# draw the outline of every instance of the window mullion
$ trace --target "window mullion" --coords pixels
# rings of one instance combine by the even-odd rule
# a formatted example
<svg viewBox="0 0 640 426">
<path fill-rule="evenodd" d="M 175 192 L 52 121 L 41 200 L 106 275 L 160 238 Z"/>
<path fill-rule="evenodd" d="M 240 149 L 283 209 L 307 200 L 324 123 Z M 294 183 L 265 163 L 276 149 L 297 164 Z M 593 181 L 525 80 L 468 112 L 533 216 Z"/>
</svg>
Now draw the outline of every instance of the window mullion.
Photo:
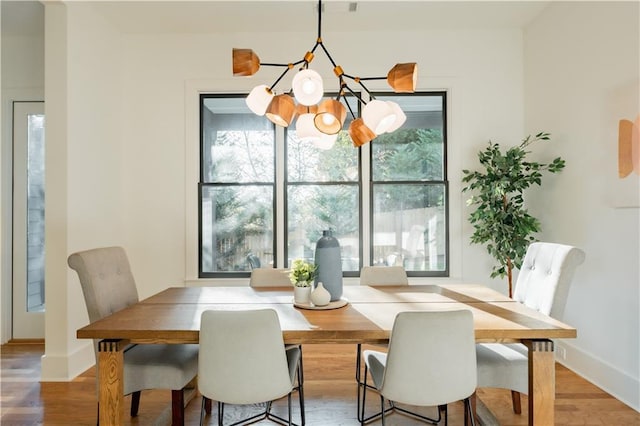
<svg viewBox="0 0 640 426">
<path fill-rule="evenodd" d="M 362 232 L 362 265 L 371 265 L 371 251 L 372 243 L 371 239 L 372 235 L 371 222 L 372 218 L 371 199 L 372 188 L 371 179 L 371 143 L 362 145 L 360 155 L 361 187 L 361 205 L 360 209 L 362 213 L 361 234 Z"/>
<path fill-rule="evenodd" d="M 276 159 L 275 163 L 276 171 L 275 191 L 276 197 L 276 260 L 277 264 L 273 266 L 280 268 L 286 268 L 285 245 L 286 220 L 285 197 L 286 184 L 285 179 L 286 155 L 285 144 L 286 146 L 285 129 L 280 126 L 275 126 L 275 149 Z"/>
</svg>

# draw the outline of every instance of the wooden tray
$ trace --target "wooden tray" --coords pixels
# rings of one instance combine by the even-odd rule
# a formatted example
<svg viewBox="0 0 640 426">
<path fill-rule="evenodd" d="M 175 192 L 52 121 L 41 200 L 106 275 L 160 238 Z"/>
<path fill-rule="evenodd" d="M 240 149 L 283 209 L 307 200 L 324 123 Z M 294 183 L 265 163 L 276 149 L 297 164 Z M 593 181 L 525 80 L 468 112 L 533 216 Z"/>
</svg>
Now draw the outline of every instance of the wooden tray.
<svg viewBox="0 0 640 426">
<path fill-rule="evenodd" d="M 303 309 L 316 310 L 328 310 L 340 308 L 345 306 L 349 303 L 347 299 L 342 298 L 338 300 L 331 302 L 327 305 L 323 306 L 316 306 L 311 303 L 297 303 L 294 301 L 293 303 L 295 307 Z"/>
</svg>

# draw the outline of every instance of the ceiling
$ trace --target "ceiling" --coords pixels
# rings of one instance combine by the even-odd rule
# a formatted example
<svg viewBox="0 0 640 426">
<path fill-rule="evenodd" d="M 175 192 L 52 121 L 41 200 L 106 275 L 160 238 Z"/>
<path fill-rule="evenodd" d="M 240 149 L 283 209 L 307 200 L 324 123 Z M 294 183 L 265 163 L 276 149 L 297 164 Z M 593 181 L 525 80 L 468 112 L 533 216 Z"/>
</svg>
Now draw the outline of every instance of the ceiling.
<svg viewBox="0 0 640 426">
<path fill-rule="evenodd" d="M 317 2 L 313 0 L 255 1 L 236 0 L 232 1 L 114 1 L 86 0 L 82 4 L 93 7 L 123 33 L 209 33 L 234 31 L 249 32 L 275 32 L 308 31 L 310 26 L 317 28 Z M 532 21 L 551 1 L 398 1 L 362 0 L 355 2 L 336 0 L 323 1 L 322 31 L 368 31 L 381 29 L 386 31 L 417 30 L 432 28 L 522 28 Z M 43 7 L 38 1 L 12 1 L 2 0 L 2 34 L 41 34 L 43 25 Z M 66 3 L 76 3 L 72 0 Z"/>
</svg>

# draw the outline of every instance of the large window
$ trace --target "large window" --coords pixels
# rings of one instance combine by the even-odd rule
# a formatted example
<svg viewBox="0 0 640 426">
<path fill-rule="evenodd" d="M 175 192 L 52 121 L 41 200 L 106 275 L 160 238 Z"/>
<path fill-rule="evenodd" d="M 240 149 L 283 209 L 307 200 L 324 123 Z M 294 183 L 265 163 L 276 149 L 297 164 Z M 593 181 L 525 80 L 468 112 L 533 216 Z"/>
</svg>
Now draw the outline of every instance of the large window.
<svg viewBox="0 0 640 426">
<path fill-rule="evenodd" d="M 275 165 L 275 128 L 268 120 L 256 116 L 247 109 L 242 97 L 202 97 L 201 112 L 201 129 L 200 220 L 200 276 L 213 276 L 212 274 L 248 271 L 256 262 L 269 263 L 273 261 L 274 251 Z"/>
<path fill-rule="evenodd" d="M 372 265 L 403 265 L 407 271 L 419 272 L 423 275 L 441 276 L 448 275 L 447 222 L 447 199 L 445 125 L 445 95 L 441 94 L 386 97 L 380 94 L 376 99 L 396 101 L 408 115 L 405 124 L 393 133 L 380 135 L 371 143 L 372 242 Z"/>
<path fill-rule="evenodd" d="M 341 131 L 334 145 L 328 149 L 320 148 L 297 138 L 294 125 L 287 133 L 285 180 L 286 217 L 287 265 L 297 258 L 313 261 L 315 254 L 315 244 L 325 231 L 330 231 L 340 242 L 342 254 L 342 269 L 346 275 L 356 275 L 360 269 L 361 249 L 361 221 L 360 214 L 361 196 L 361 185 L 359 169 L 359 151 L 355 149 L 346 131 Z M 348 128 L 349 120 L 344 127 Z"/>
<path fill-rule="evenodd" d="M 250 112 L 244 102 L 244 95 L 201 95 L 201 159 L 199 193 L 200 277 L 247 276 L 252 268 L 269 266 L 286 267 L 297 257 L 313 261 L 316 242 L 327 229 L 340 241 L 344 276 L 357 276 L 362 265 L 404 265 L 410 276 L 447 276 L 448 269 L 445 92 L 431 92 L 407 95 L 377 94 L 376 99 L 397 101 L 408 116 L 403 127 L 393 133 L 382 135 L 360 149 L 354 148 L 346 131 L 341 131 L 333 147 L 320 147 L 297 138 L 294 124 L 287 129 L 277 128 L 269 121 Z"/>
</svg>

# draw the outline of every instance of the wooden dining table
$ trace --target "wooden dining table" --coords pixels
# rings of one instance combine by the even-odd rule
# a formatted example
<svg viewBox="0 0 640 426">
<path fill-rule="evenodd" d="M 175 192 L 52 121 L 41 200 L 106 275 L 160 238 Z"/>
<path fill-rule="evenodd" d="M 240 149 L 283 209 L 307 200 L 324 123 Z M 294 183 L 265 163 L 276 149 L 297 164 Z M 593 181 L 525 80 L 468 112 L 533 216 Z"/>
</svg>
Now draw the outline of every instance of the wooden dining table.
<svg viewBox="0 0 640 426">
<path fill-rule="evenodd" d="M 387 344 L 396 313 L 408 311 L 468 309 L 473 313 L 476 342 L 521 342 L 529 348 L 529 376 L 528 425 L 554 425 L 555 375 L 554 343 L 549 339 L 577 337 L 576 329 L 525 306 L 485 286 L 470 284 L 451 284 L 447 285 L 412 285 L 375 287 L 354 285 L 345 286 L 343 298 L 349 302 L 345 306 L 334 309 L 305 309 L 294 306 L 292 287 L 172 287 L 78 330 L 77 337 L 83 339 L 98 339 L 99 421 L 102 426 L 122 425 L 124 416 L 123 397 L 123 351 L 130 343 L 143 344 L 166 343 L 173 344 L 198 343 L 201 313 L 209 309 L 248 309 L 273 308 L 278 314 L 286 344 L 334 343 L 339 344 Z"/>
</svg>

